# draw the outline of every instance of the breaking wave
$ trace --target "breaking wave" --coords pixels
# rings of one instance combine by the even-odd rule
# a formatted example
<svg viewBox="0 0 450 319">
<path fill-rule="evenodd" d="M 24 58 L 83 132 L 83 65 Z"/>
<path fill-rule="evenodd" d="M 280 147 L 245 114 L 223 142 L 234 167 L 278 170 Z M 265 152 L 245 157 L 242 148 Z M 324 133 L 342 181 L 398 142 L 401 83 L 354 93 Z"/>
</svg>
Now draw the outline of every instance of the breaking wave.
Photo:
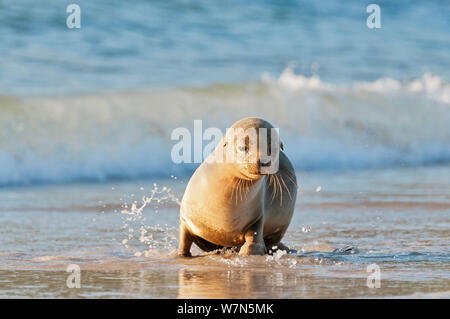
<svg viewBox="0 0 450 319">
<path fill-rule="evenodd" d="M 264 74 L 261 81 L 229 84 L 217 84 L 204 88 L 179 88 L 140 92 L 119 92 L 77 96 L 20 98 L 0 96 L 0 186 L 77 181 L 99 181 L 190 174 L 197 165 L 173 163 L 170 156 L 172 146 L 177 142 L 170 139 L 172 130 L 178 127 L 193 128 L 193 120 L 203 120 L 203 128 L 218 127 L 223 131 L 239 118 L 250 116 L 263 117 L 279 128 L 285 150 L 297 169 L 332 169 L 443 164 L 450 163 L 450 84 L 431 74 L 425 74 L 420 78 L 404 82 L 385 77 L 372 82 L 358 82 L 350 85 L 326 83 L 316 76 L 308 77 L 296 74 L 288 67 L 277 79 Z"/>
</svg>

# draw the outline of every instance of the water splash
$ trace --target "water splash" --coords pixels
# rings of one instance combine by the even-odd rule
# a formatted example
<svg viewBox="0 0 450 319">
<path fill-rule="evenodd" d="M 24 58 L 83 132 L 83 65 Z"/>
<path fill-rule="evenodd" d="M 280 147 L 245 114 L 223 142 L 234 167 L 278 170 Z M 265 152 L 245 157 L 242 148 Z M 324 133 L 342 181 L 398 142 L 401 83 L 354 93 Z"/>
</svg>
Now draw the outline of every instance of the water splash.
<svg viewBox="0 0 450 319">
<path fill-rule="evenodd" d="M 273 261 L 280 265 L 281 265 L 281 258 L 285 255 L 287 255 L 287 252 L 283 250 L 276 250 L 272 255 L 268 255 L 266 258 L 266 261 Z M 276 249 L 276 247 L 272 248 L 275 249 Z"/>
<path fill-rule="evenodd" d="M 176 227 L 165 224 L 163 225 L 151 223 L 151 214 L 158 214 L 160 208 L 175 203 L 180 206 L 180 201 L 170 188 L 164 187 L 160 188 L 154 184 L 149 196 L 143 196 L 140 203 L 134 201 L 131 205 L 125 204 L 121 205 L 124 209 L 121 212 L 123 238 L 121 243 L 126 249 L 130 249 L 136 257 L 146 256 L 147 257 L 156 252 L 163 251 L 166 253 L 174 250 L 177 246 L 177 239 L 178 231 Z M 150 209 L 151 213 L 144 213 Z"/>
</svg>

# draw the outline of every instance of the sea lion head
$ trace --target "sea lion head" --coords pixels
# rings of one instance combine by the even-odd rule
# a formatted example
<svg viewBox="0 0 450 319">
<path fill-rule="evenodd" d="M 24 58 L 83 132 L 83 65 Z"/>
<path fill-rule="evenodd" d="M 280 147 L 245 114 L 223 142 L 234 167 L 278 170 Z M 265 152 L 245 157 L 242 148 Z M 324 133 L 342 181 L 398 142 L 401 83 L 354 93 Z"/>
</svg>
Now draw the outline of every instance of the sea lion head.
<svg viewBox="0 0 450 319">
<path fill-rule="evenodd" d="M 225 161 L 233 166 L 234 170 L 238 173 L 239 177 L 248 180 L 255 180 L 260 178 L 265 175 L 274 174 L 278 171 L 279 162 L 279 153 L 282 148 L 282 144 L 279 139 L 279 132 L 271 123 L 259 118 L 244 118 L 234 123 L 227 131 L 222 142 L 218 147 L 222 147 L 225 155 Z"/>
</svg>

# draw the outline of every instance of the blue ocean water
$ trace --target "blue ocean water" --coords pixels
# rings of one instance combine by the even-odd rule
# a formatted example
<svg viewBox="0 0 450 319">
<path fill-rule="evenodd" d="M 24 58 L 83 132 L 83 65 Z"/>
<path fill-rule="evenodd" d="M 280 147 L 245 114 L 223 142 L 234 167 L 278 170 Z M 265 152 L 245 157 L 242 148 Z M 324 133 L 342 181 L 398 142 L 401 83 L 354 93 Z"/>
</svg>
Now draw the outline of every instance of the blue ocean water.
<svg viewBox="0 0 450 319">
<path fill-rule="evenodd" d="M 55 182 L 94 181 L 191 174 L 196 165 L 176 165 L 171 160 L 171 132 L 178 127 L 192 128 L 193 120 L 202 120 L 204 128 L 217 127 L 223 130 L 244 116 L 262 116 L 279 128 L 288 155 L 297 169 L 336 169 L 433 165 L 449 164 L 450 160 L 450 51 L 450 5 L 445 1 L 378 1 L 381 11 L 381 29 L 370 29 L 366 26 L 368 1 L 161 1 L 137 0 L 132 3 L 117 0 L 75 1 L 81 7 L 81 29 L 69 29 L 66 25 L 68 1 L 46 0 L 5 0 L 0 2 L 0 186 Z"/>
<path fill-rule="evenodd" d="M 314 1 L 240 1 L 136 0 L 131 3 L 119 0 L 75 1 L 43 0 L 5 0 L 0 2 L 0 94 L 41 95 L 81 92 L 96 92 L 100 90 L 131 90 L 163 87 L 208 85 L 217 82 L 233 83 L 259 79 L 263 71 L 277 77 L 291 62 L 297 63 L 299 73 L 308 76 L 312 73 L 318 74 L 323 81 L 335 83 L 352 83 L 356 81 L 373 81 L 379 78 L 387 77 L 402 81 L 421 77 L 425 73 L 432 73 L 448 83 L 450 79 L 450 4 L 444 0 L 418 1 L 376 1 L 381 9 L 381 29 L 369 29 L 366 25 L 367 14 L 366 7 L 374 1 L 342 1 L 336 0 Z M 81 7 L 81 29 L 68 29 L 66 25 L 66 8 L 72 2 Z"/>
</svg>

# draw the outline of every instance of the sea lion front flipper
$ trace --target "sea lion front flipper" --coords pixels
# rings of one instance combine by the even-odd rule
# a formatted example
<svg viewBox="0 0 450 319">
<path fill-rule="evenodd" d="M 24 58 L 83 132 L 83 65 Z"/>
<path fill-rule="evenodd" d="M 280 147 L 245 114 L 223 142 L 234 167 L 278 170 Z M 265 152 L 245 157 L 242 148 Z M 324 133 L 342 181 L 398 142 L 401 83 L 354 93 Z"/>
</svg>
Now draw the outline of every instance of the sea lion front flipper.
<svg viewBox="0 0 450 319">
<path fill-rule="evenodd" d="M 244 245 L 240 247 L 239 255 L 249 256 L 250 255 L 262 255 L 266 254 L 266 249 L 263 238 L 263 219 L 261 218 L 258 222 L 254 223 L 246 232 L 244 236 L 245 240 Z"/>
<path fill-rule="evenodd" d="M 191 257 L 190 249 L 194 240 L 194 238 L 184 224 L 182 220 L 180 220 L 180 239 L 178 253 L 180 256 L 187 257 Z"/>
</svg>

